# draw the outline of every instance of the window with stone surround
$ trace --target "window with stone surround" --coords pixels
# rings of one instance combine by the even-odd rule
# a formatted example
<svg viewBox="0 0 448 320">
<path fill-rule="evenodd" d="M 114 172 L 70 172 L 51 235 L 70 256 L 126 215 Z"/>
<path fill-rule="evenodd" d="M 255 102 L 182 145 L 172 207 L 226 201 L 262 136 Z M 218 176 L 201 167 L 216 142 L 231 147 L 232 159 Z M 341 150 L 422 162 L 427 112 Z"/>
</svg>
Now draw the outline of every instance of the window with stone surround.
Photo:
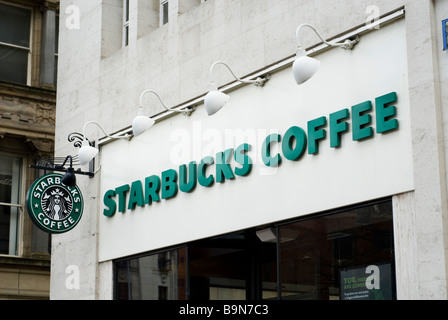
<svg viewBox="0 0 448 320">
<path fill-rule="evenodd" d="M 59 9 L 57 5 L 47 2 L 47 6 L 41 9 L 43 14 L 42 19 L 41 52 L 39 72 L 40 80 L 39 85 L 46 88 L 55 89 L 57 85 L 57 68 L 58 62 L 59 30 Z"/>
<path fill-rule="evenodd" d="M 170 20 L 179 15 L 181 15 L 197 7 L 208 0 L 138 0 L 138 38 L 139 38 L 152 31 L 170 22 Z"/>
<path fill-rule="evenodd" d="M 3 81 L 21 84 L 29 84 L 29 80 L 31 52 L 31 26 L 32 14 L 31 9 L 18 6 L 13 6 L 0 3 L 0 80 Z"/>
<path fill-rule="evenodd" d="M 129 39 L 130 17 L 130 9 L 129 4 L 130 6 L 130 0 L 123 0 L 123 47 L 125 47 L 129 45 Z"/>
<path fill-rule="evenodd" d="M 19 217 L 20 211 L 24 209 L 21 203 L 20 195 L 21 193 L 22 166 L 22 159 L 20 158 L 0 155 L 0 254 L 13 255 L 17 255 L 17 236 L 19 221 Z"/>
<path fill-rule="evenodd" d="M 208 0 L 109 0 L 102 2 L 102 57 L 106 58 L 130 44 L 131 39 L 138 39 L 170 22 L 170 20 L 195 8 Z"/>
<path fill-rule="evenodd" d="M 162 0 L 160 4 L 160 24 L 161 26 L 167 24 L 169 20 L 169 1 Z"/>
<path fill-rule="evenodd" d="M 30 86 L 43 87 L 54 89 L 56 86 L 57 58 L 58 22 L 58 4 L 49 3 L 38 7 L 33 3 L 29 1 L 29 6 L 21 5 L 14 3 L 8 3 L 0 1 L 0 81 Z M 39 43 L 39 46 L 33 48 L 33 44 Z"/>
</svg>

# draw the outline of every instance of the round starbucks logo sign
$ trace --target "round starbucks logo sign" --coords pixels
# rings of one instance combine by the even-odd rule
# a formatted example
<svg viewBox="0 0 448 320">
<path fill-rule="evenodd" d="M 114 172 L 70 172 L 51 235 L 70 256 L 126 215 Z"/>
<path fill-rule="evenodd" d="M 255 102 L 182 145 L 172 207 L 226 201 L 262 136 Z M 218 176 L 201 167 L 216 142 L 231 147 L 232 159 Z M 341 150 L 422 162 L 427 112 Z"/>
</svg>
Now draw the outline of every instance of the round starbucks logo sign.
<svg viewBox="0 0 448 320">
<path fill-rule="evenodd" d="M 35 224 L 41 229 L 46 232 L 56 234 L 64 233 L 73 229 L 81 219 L 83 211 L 83 200 L 81 192 L 77 186 L 69 187 L 62 183 L 62 174 L 53 173 L 44 176 L 35 181 L 29 190 L 27 196 L 27 207 L 29 215 Z"/>
</svg>

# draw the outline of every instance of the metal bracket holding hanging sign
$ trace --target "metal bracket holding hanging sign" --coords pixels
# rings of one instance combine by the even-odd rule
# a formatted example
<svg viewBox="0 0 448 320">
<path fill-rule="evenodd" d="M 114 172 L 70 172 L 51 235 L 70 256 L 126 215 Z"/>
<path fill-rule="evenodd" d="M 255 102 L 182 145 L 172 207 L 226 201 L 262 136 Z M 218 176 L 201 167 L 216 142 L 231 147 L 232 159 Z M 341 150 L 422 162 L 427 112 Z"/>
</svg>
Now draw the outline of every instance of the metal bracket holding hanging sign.
<svg viewBox="0 0 448 320">
<path fill-rule="evenodd" d="M 41 165 L 31 165 L 28 167 L 35 169 L 54 172 L 62 172 L 66 173 L 62 179 L 64 184 L 68 186 L 76 186 L 76 174 L 82 175 L 86 175 L 90 177 L 94 177 L 94 172 L 84 172 L 79 169 L 75 171 L 73 167 L 73 157 L 69 155 L 69 156 L 65 157 L 64 161 L 60 164 L 56 164 L 58 158 L 45 160 L 45 162 Z M 67 161 L 70 161 L 70 164 L 68 168 L 65 167 Z"/>
<path fill-rule="evenodd" d="M 74 171 L 73 163 L 77 161 L 77 156 L 69 155 L 65 157 L 58 157 L 50 159 L 44 159 L 40 161 L 35 165 L 28 166 L 33 169 L 41 170 L 54 172 L 65 172 L 64 180 L 70 185 L 76 185 L 76 179 L 75 175 L 85 175 L 93 178 L 95 173 L 94 170 L 94 161 L 93 159 L 89 165 L 89 172 L 84 172 L 79 169 Z M 74 142 L 74 147 L 79 148 L 82 146 L 83 136 L 82 134 L 75 132 L 68 136 L 68 142 Z M 69 167 L 65 168 L 67 161 L 69 161 Z M 95 143 L 89 142 L 90 145 L 94 146 Z"/>
</svg>

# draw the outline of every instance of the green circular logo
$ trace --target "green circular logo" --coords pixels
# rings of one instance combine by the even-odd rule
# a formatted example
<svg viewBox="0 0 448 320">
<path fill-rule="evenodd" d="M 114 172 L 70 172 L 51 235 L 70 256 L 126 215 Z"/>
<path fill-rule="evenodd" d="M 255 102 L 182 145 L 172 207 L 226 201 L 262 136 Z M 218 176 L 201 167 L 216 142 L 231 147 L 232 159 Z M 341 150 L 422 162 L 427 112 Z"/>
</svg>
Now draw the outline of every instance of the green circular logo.
<svg viewBox="0 0 448 320">
<path fill-rule="evenodd" d="M 73 229 L 78 223 L 82 216 L 84 204 L 82 194 L 77 186 L 69 187 L 62 183 L 62 174 L 52 173 L 44 176 L 35 181 L 29 190 L 27 196 L 27 207 L 29 215 L 34 223 L 41 229 L 46 232 L 54 234 L 59 234 L 67 232 Z"/>
</svg>

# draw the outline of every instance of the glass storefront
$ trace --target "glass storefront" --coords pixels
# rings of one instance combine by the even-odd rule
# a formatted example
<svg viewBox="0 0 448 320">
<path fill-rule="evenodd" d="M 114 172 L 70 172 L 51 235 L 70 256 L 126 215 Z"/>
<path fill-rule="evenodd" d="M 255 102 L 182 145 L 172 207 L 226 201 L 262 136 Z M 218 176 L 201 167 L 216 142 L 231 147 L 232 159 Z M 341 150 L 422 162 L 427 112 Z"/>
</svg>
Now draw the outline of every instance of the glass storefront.
<svg viewBox="0 0 448 320">
<path fill-rule="evenodd" d="M 391 200 L 339 212 L 313 219 L 287 224 L 280 227 L 280 253 L 281 295 L 282 299 L 341 299 L 360 298 L 365 292 L 367 278 L 369 274 L 366 270 L 371 265 L 389 266 L 389 273 L 383 272 L 389 282 L 383 285 L 390 289 L 385 297 L 393 298 L 391 272 L 394 265 L 394 251 L 392 213 Z M 353 276 L 349 276 L 350 283 L 343 277 L 349 269 L 353 269 Z"/>
<path fill-rule="evenodd" d="M 136 257 L 115 261 L 115 299 L 124 300 L 251 300 L 270 299 L 324 300 L 351 299 L 395 299 L 394 259 L 392 211 L 392 199 L 383 199 L 373 202 L 258 228 L 250 229 L 185 244 L 176 248 L 146 254 Z"/>
</svg>

